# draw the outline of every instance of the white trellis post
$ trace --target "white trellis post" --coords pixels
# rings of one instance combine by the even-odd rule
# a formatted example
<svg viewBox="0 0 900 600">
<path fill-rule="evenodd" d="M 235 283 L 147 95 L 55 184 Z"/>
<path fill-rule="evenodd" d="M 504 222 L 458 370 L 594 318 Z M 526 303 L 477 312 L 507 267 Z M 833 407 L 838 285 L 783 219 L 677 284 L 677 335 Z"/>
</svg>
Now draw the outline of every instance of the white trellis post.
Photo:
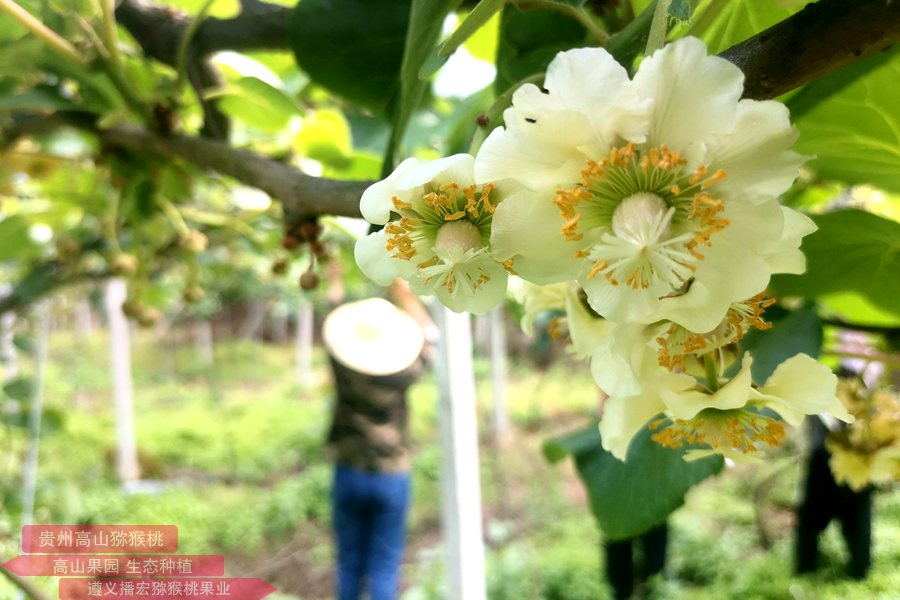
<svg viewBox="0 0 900 600">
<path fill-rule="evenodd" d="M 139 473 L 133 415 L 133 398 L 129 325 L 120 307 L 127 297 L 127 289 L 125 281 L 120 278 L 112 278 L 106 283 L 105 302 L 109 325 L 111 357 L 111 366 L 113 373 L 114 401 L 116 418 L 117 448 L 117 474 L 121 482 L 127 485 L 137 480 Z"/>
<path fill-rule="evenodd" d="M 438 369 L 440 384 L 439 417 L 442 464 L 441 472 L 442 518 L 446 558 L 446 572 L 449 598 L 456 600 L 482 600 L 486 599 L 478 441 L 475 386 L 472 358 L 472 342 L 470 316 L 466 313 L 458 314 L 441 307 L 440 314 L 441 342 Z"/>
<path fill-rule="evenodd" d="M 303 388 L 309 387 L 311 382 L 312 364 L 313 331 L 314 323 L 314 312 L 312 303 L 305 299 L 301 299 L 296 316 L 297 321 L 296 352 L 296 368 L 299 385 Z"/>
<path fill-rule="evenodd" d="M 491 362 L 492 396 L 494 415 L 494 432 L 498 439 L 502 438 L 509 433 L 509 419 L 506 404 L 507 360 L 507 353 L 505 319 L 505 309 L 501 303 L 490 314 L 490 344 Z"/>
<path fill-rule="evenodd" d="M 47 352 L 50 323 L 49 311 L 46 302 L 42 302 L 37 305 L 35 313 L 37 324 L 37 340 L 35 356 L 35 370 L 32 381 L 31 404 L 29 410 L 28 428 L 29 434 L 28 447 L 23 472 L 23 506 L 22 525 L 30 525 L 33 518 L 39 458 L 40 436 L 44 395 L 44 377 L 47 358 Z"/>
<path fill-rule="evenodd" d="M 18 375 L 17 354 L 13 340 L 14 336 L 14 328 L 16 317 L 15 313 L 11 310 L 0 315 L 0 362 L 3 363 L 5 380 L 12 380 Z M 8 284 L 0 284 L 0 299 L 4 298 L 10 294 L 13 288 Z"/>
</svg>

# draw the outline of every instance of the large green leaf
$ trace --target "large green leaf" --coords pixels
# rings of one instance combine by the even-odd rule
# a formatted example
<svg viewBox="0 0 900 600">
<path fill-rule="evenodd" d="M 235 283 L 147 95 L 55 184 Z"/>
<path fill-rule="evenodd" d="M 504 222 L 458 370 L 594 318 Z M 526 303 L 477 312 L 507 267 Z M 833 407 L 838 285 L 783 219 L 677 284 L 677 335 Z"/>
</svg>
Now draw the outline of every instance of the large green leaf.
<svg viewBox="0 0 900 600">
<path fill-rule="evenodd" d="M 807 307 L 795 311 L 787 312 L 773 307 L 764 316 L 774 324 L 772 328 L 766 331 L 752 330 L 747 333 L 741 342 L 741 351 L 750 351 L 753 357 L 751 370 L 754 382 L 761 385 L 768 379 L 780 363 L 800 353 L 818 358 L 822 345 L 823 337 L 822 325 L 818 315 L 813 309 Z M 736 370 L 738 363 L 731 367 Z"/>
<path fill-rule="evenodd" d="M 420 71 L 436 45 L 440 35 L 443 22 L 448 14 L 460 4 L 461 0 L 413 0 L 409 16 L 409 22 L 400 72 L 400 92 L 393 118 L 393 127 L 384 166 L 385 175 L 393 168 L 394 156 L 415 109 L 419 105 L 428 84 L 427 78 L 419 78 Z"/>
<path fill-rule="evenodd" d="M 583 26 L 573 18 L 553 10 L 537 9 L 524 11 L 512 5 L 507 5 L 502 12 L 497 52 L 497 75 L 495 81 L 495 90 L 500 94 L 527 77 L 544 72 L 548 64 L 558 52 L 587 43 L 587 34 Z"/>
<path fill-rule="evenodd" d="M 799 152 L 817 157 L 808 164 L 821 178 L 849 183 L 869 183 L 893 192 L 900 192 L 900 78 L 900 49 L 871 57 L 810 84 L 789 101 L 789 106 L 795 115 L 795 123 L 801 133 L 796 148 Z"/>
<path fill-rule="evenodd" d="M 300 115 L 300 108 L 284 92 L 255 77 L 243 77 L 225 88 L 208 95 L 219 99 L 218 107 L 226 113 L 261 131 L 275 133 L 284 128 L 292 116 Z"/>
<path fill-rule="evenodd" d="M 900 223 L 860 210 L 841 210 L 812 217 L 820 229 L 803 240 L 803 249 L 807 257 L 807 271 L 802 275 L 780 275 L 773 277 L 772 287 L 783 295 L 793 295 L 811 298 L 824 294 L 843 291 L 858 292 L 884 311 L 900 315 L 900 250 Z"/>
<path fill-rule="evenodd" d="M 20 215 L 13 215 L 0 221 L 0 261 L 14 258 L 33 248 L 33 244 L 29 234 L 30 224 L 27 219 Z"/>
<path fill-rule="evenodd" d="M 573 456 L 579 474 L 587 489 L 592 512 L 606 539 L 616 540 L 634 537 L 664 522 L 673 511 L 683 504 L 686 492 L 694 485 L 721 470 L 724 461 L 718 455 L 690 462 L 683 461 L 683 450 L 661 447 L 650 439 L 651 433 L 645 426 L 632 441 L 625 462 L 620 461 L 602 448 L 597 424 L 545 442 L 543 449 L 548 460 L 555 462 L 567 455 Z"/>
<path fill-rule="evenodd" d="M 699 37 L 707 43 L 710 53 L 716 54 L 787 18 L 801 7 L 798 3 L 790 7 L 777 0 L 706 0 L 698 4 L 693 21 L 686 34 Z"/>
<path fill-rule="evenodd" d="M 411 0 L 381 0 L 377 3 L 366 0 L 302 0 L 292 13 L 288 26 L 291 47 L 299 66 L 317 83 L 348 100 L 361 104 L 381 116 L 389 116 L 399 91 L 400 82 L 399 75 L 405 48 Z M 427 53 L 433 46 L 421 50 Z"/>
</svg>

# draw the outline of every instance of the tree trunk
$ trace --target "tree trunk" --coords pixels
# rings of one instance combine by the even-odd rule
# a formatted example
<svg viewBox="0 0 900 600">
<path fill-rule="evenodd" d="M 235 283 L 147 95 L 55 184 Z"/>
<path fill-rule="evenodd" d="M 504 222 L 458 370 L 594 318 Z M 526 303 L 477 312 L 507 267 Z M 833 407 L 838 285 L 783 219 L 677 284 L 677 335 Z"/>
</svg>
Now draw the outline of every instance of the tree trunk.
<svg viewBox="0 0 900 600">
<path fill-rule="evenodd" d="M 296 365 L 298 381 L 301 388 L 307 388 L 311 385 L 314 317 L 313 305 L 309 301 L 302 300 L 297 313 L 296 361 Z"/>
</svg>

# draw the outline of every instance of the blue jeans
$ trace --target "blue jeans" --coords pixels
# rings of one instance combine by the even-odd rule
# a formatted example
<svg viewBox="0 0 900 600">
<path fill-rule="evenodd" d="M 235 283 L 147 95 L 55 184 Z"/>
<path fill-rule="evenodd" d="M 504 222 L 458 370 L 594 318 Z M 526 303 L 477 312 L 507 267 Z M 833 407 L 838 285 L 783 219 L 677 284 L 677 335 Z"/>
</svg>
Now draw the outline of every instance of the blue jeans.
<svg viewBox="0 0 900 600">
<path fill-rule="evenodd" d="M 396 473 L 380 473 L 364 472 L 339 463 L 336 467 L 332 493 L 332 520 L 336 539 L 338 560 L 336 597 L 340 600 L 359 600 L 366 583 L 372 600 L 394 600 L 398 594 L 400 567 L 404 551 L 406 517 L 410 493 L 410 477 L 408 472 Z"/>
</svg>

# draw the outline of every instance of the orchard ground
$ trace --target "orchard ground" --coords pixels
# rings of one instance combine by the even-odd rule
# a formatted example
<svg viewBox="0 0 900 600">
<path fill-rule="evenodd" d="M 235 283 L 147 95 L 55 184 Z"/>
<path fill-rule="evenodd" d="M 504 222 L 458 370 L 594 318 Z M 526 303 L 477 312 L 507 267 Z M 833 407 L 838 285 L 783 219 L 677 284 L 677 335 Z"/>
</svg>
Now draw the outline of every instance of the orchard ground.
<svg viewBox="0 0 900 600">
<path fill-rule="evenodd" d="M 133 340 L 136 432 L 147 491 L 125 495 L 114 476 L 115 435 L 106 335 L 100 331 L 86 337 L 61 331 L 51 337 L 35 519 L 39 523 L 161 523 L 178 525 L 181 553 L 223 553 L 228 576 L 261 577 L 279 589 L 273 600 L 323 600 L 332 596 L 332 556 L 328 505 L 331 467 L 323 447 L 333 394 L 323 354 L 316 352 L 312 385 L 298 386 L 292 346 L 240 340 L 216 343 L 213 367 L 205 366 L 192 344 L 176 345 L 147 331 Z M 492 600 L 585 600 L 611 597 L 601 578 L 600 536 L 588 511 L 586 496 L 571 464 L 547 465 L 539 449 L 544 439 L 582 426 L 596 407 L 596 393 L 586 368 L 563 360 L 544 372 L 522 361 L 511 365 L 508 401 L 513 433 L 500 444 L 492 437 L 489 364 L 482 358 L 476 362 L 481 430 L 481 474 L 487 554 L 488 597 Z M 900 490 L 878 493 L 875 502 L 873 570 L 864 582 L 842 578 L 846 552 L 835 523 L 823 535 L 823 568 L 813 576 L 795 577 L 791 575 L 793 522 L 801 477 L 797 436 L 765 462 L 732 468 L 694 488 L 673 518 L 667 576 L 645 591 L 647 597 L 663 599 L 897 599 L 900 583 Z M 411 427 L 414 446 L 414 498 L 404 572 L 404 600 L 443 599 L 436 388 L 429 376 L 411 391 Z M 0 556 L 8 558 L 18 554 L 21 461 L 26 441 L 22 428 L 8 428 L 0 439 L 3 466 L 0 472 Z M 56 579 L 36 580 L 55 598 Z M 0 597 L 13 597 L 13 587 L 2 579 Z"/>
</svg>

